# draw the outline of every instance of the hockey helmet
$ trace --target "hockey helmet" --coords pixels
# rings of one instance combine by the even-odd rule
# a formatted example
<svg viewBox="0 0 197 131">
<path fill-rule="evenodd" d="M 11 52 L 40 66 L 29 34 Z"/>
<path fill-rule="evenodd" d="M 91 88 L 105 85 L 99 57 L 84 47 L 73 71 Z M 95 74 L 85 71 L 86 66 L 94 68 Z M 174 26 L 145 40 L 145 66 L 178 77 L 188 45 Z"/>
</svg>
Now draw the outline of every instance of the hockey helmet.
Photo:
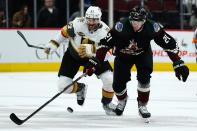
<svg viewBox="0 0 197 131">
<path fill-rule="evenodd" d="M 97 19 L 101 20 L 102 12 L 101 14 L 101 9 L 99 7 L 95 6 L 90 6 L 87 10 L 85 14 L 85 17 L 88 18 Z"/>
<path fill-rule="evenodd" d="M 145 22 L 147 17 L 147 13 L 145 9 L 142 7 L 134 7 L 130 12 L 129 16 L 129 20 L 132 21 L 144 21 Z"/>
<path fill-rule="evenodd" d="M 102 14 L 101 11 L 101 9 L 99 7 L 95 6 L 90 6 L 87 10 L 85 14 L 85 19 L 88 26 L 89 30 L 96 30 L 98 27 L 100 23 Z"/>
</svg>

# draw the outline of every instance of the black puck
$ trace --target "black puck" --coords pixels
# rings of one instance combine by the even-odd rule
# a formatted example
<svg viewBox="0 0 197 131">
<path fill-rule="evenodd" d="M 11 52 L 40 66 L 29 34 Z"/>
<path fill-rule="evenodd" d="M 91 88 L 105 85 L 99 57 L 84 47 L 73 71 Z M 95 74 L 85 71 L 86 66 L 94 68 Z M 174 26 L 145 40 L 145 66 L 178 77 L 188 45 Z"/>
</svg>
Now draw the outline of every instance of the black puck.
<svg viewBox="0 0 197 131">
<path fill-rule="evenodd" d="M 73 113 L 73 109 L 71 107 L 67 107 L 67 111 L 71 113 Z"/>
</svg>

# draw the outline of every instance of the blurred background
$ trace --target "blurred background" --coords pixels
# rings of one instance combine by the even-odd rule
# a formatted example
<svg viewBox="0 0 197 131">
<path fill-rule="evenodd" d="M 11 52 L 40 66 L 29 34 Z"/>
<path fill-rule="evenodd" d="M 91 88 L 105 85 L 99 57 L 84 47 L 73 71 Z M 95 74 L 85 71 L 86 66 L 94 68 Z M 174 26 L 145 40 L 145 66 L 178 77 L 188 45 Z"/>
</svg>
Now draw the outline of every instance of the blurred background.
<svg viewBox="0 0 197 131">
<path fill-rule="evenodd" d="M 67 49 L 68 41 L 63 42 L 55 53 L 47 55 L 41 49 L 29 48 L 17 33 L 17 29 L 21 31 L 29 42 L 30 44 L 43 47 L 53 38 L 54 38 L 61 28 L 76 17 L 84 16 L 86 9 L 92 5 L 101 7 L 102 12 L 102 20 L 111 27 L 118 21 L 124 17 L 128 17 L 129 11 L 135 6 L 141 6 L 147 9 L 148 13 L 148 17 L 161 24 L 165 27 L 166 31 L 176 39 L 180 49 L 179 55 L 187 64 L 191 71 L 197 71 L 196 61 L 197 63 L 197 48 L 196 44 L 192 42 L 194 36 L 194 31 L 197 26 L 197 0 L 0 0 L 0 34 L 1 38 L 0 49 L 0 72 L 41 71 L 58 71 L 64 53 Z M 173 71 L 172 64 L 167 55 L 154 41 L 151 41 L 152 51 L 153 49 L 154 65 L 154 70 L 159 71 Z M 113 66 L 113 57 L 112 55 L 109 60 Z"/>
<path fill-rule="evenodd" d="M 118 131 L 122 128 L 126 131 L 136 130 L 155 131 L 186 131 L 196 131 L 197 127 L 197 48 L 197 44 L 192 42 L 194 36 L 194 31 L 197 27 L 197 0 L 0 0 L 0 127 L 1 131 L 20 131 L 18 130 L 37 131 L 69 130 L 76 131 L 109 130 Z M 17 113 L 22 120 L 52 97 L 57 91 L 56 85 L 58 80 L 57 74 L 65 51 L 67 50 L 68 42 L 65 40 L 53 54 L 48 55 L 41 49 L 32 48 L 27 46 L 24 41 L 17 33 L 18 29 L 22 32 L 29 43 L 36 46 L 44 47 L 51 39 L 55 37 L 62 27 L 78 16 L 83 16 L 86 10 L 91 5 L 99 6 L 102 10 L 102 20 L 111 27 L 120 19 L 127 16 L 130 9 L 135 6 L 142 6 L 146 8 L 149 14 L 148 17 L 160 23 L 165 27 L 167 32 L 176 39 L 180 49 L 179 56 L 183 59 L 190 70 L 190 75 L 185 83 L 179 82 L 174 75 L 174 70 L 171 62 L 166 52 L 153 41 L 151 41 L 154 63 L 153 68 L 155 72 L 152 75 L 150 110 L 153 114 L 151 122 L 148 126 L 143 124 L 137 113 L 136 88 L 137 85 L 135 67 L 132 70 L 131 81 L 127 83 L 128 89 L 129 101 L 123 117 L 106 117 L 102 109 L 100 102 L 102 89 L 102 83 L 96 76 L 83 78 L 79 81 L 89 85 L 86 104 L 82 108 L 77 105 L 75 95 L 61 95 L 59 100 L 55 100 L 33 118 L 27 122 L 27 125 L 20 127 L 13 124 L 9 118 L 10 112 Z M 71 106 L 74 110 L 73 114 L 67 113 L 66 107 Z M 110 56 L 109 60 L 113 67 L 114 56 Z M 80 72 L 75 76 L 78 77 L 82 72 Z"/>
<path fill-rule="evenodd" d="M 102 20 L 107 23 L 111 27 L 117 21 L 123 17 L 127 16 L 130 9 L 135 6 L 138 5 L 145 7 L 149 12 L 149 17 L 154 20 L 159 22 L 169 29 L 195 29 L 197 26 L 197 10 L 196 6 L 197 4 L 197 0 L 0 0 L 0 28 L 14 28 L 18 27 L 23 28 L 55 28 L 62 27 L 77 16 L 83 16 L 86 9 L 91 5 L 95 5 L 101 8 L 103 13 Z M 17 23 L 17 19 L 24 19 L 25 23 Z M 47 14 L 46 11 L 47 7 L 51 9 L 51 14 Z M 47 20 L 54 21 L 49 23 Z"/>
</svg>

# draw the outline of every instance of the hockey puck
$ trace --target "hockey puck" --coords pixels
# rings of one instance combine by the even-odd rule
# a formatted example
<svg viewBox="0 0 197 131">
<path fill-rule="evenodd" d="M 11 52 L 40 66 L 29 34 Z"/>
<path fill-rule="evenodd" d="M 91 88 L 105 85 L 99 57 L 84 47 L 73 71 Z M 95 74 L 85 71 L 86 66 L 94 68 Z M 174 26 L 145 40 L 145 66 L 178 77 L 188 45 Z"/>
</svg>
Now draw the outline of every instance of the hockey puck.
<svg viewBox="0 0 197 131">
<path fill-rule="evenodd" d="M 73 113 L 73 109 L 71 107 L 67 107 L 67 111 L 71 113 Z"/>
</svg>

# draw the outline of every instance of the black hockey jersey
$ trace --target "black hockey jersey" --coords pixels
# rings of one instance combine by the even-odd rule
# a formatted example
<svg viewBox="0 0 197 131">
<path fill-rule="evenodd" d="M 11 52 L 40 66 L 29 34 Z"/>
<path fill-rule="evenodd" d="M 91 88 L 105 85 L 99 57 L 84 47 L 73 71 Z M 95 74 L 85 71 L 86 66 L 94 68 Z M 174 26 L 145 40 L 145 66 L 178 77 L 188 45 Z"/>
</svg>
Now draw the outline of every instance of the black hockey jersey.
<svg viewBox="0 0 197 131">
<path fill-rule="evenodd" d="M 176 42 L 174 38 L 164 31 L 163 26 L 156 22 L 147 19 L 143 26 L 139 31 L 135 32 L 131 24 L 130 23 L 128 18 L 126 18 L 122 20 L 116 23 L 114 27 L 110 30 L 105 38 L 101 40 L 99 44 L 102 48 L 100 48 L 97 52 L 97 56 L 101 58 L 99 59 L 103 59 L 104 58 L 99 55 L 103 54 L 101 53 L 104 48 L 113 48 L 114 50 L 114 55 L 118 56 L 129 57 L 136 56 L 141 54 L 145 52 L 151 46 L 150 43 L 151 40 L 154 40 L 156 44 L 157 44 L 165 50 L 168 54 L 172 61 L 175 61 L 181 58 L 178 55 L 179 49 Z"/>
</svg>

